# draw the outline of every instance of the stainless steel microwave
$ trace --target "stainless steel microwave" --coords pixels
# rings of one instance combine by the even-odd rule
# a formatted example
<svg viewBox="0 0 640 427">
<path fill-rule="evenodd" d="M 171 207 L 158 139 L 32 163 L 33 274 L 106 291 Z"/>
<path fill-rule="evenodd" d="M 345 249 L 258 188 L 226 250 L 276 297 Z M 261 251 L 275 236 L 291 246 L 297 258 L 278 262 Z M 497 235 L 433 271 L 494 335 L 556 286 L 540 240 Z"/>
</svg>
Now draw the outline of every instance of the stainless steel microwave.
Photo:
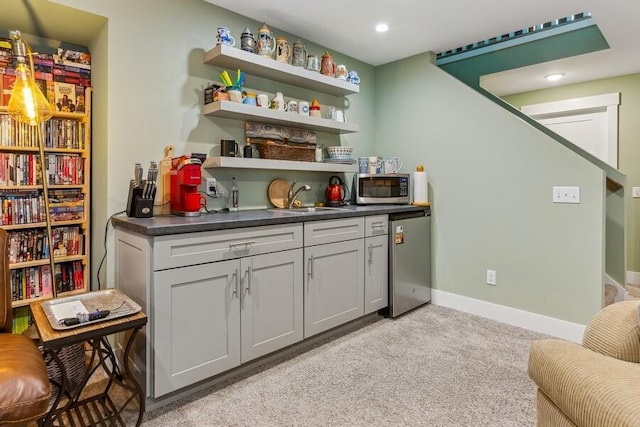
<svg viewBox="0 0 640 427">
<path fill-rule="evenodd" d="M 410 204 L 410 174 L 357 174 L 355 177 L 355 202 L 358 204 Z"/>
</svg>

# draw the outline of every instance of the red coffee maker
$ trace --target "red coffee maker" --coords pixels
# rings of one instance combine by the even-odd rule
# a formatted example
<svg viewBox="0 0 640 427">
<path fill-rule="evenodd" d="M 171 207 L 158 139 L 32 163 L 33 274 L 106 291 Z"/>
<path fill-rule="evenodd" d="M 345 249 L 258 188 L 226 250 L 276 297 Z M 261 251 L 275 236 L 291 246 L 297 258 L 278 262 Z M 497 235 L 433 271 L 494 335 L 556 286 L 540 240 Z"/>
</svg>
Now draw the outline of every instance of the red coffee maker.
<svg viewBox="0 0 640 427">
<path fill-rule="evenodd" d="M 201 196 L 198 191 L 198 187 L 201 182 L 201 163 L 200 159 L 183 156 L 182 157 L 173 159 L 171 172 L 170 183 L 171 187 L 170 192 L 170 211 L 172 215 L 187 216 L 199 216 Z"/>
</svg>

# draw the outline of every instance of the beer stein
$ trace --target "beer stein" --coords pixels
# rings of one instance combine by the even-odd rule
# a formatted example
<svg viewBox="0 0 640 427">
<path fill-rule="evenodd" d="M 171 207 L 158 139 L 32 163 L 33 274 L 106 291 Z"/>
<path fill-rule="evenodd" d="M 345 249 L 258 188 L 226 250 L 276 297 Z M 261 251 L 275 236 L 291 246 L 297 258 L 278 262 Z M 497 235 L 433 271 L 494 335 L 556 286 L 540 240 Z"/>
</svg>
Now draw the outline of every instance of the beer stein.
<svg viewBox="0 0 640 427">
<path fill-rule="evenodd" d="M 231 36 L 229 27 L 222 26 L 217 28 L 217 44 L 225 44 L 230 46 L 234 46 L 235 44 L 235 39 Z"/>
<path fill-rule="evenodd" d="M 256 49 L 256 39 L 251 31 L 247 26 L 241 35 L 241 50 L 247 51 L 251 53 L 255 53 Z"/>
<path fill-rule="evenodd" d="M 310 54 L 309 56 L 308 54 L 307 60 L 306 69 L 313 71 L 319 72 L 320 70 L 320 64 L 318 60 L 318 56 Z"/>
<path fill-rule="evenodd" d="M 299 40 L 297 40 L 293 45 L 292 61 L 292 65 L 302 67 L 304 67 L 307 56 L 307 52 L 304 43 Z"/>
<path fill-rule="evenodd" d="M 332 55 L 326 51 L 322 56 L 320 71 L 321 74 L 329 76 L 334 77 L 336 72 L 335 65 Z"/>
<path fill-rule="evenodd" d="M 258 30 L 257 47 L 257 54 L 267 58 L 271 58 L 276 46 L 275 45 L 275 40 L 269 27 L 265 24 Z"/>
<path fill-rule="evenodd" d="M 291 54 L 291 50 L 287 40 L 284 36 L 281 36 L 276 39 L 276 60 L 284 63 L 288 63 Z"/>
</svg>

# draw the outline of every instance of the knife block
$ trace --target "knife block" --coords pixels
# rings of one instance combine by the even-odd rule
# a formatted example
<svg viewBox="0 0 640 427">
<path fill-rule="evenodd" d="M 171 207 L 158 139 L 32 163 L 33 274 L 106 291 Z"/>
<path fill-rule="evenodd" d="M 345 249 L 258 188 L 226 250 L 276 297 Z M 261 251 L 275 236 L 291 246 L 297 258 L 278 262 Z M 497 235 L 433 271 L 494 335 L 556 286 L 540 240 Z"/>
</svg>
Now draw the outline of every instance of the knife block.
<svg viewBox="0 0 640 427">
<path fill-rule="evenodd" d="M 127 203 L 127 208 L 126 213 L 128 217 L 145 218 L 153 217 L 153 205 L 155 197 L 155 190 L 152 192 L 151 197 L 147 198 L 142 197 L 143 189 L 142 187 L 130 187 Z"/>
</svg>

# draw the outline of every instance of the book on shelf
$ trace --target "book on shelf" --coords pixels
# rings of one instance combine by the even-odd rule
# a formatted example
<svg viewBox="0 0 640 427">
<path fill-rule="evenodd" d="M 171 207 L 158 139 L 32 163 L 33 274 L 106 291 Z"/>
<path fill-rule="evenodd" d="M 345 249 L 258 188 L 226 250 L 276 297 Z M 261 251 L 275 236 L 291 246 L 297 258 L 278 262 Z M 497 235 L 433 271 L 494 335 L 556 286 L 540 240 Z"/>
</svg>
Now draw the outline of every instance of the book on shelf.
<svg viewBox="0 0 640 427">
<path fill-rule="evenodd" d="M 3 88 L 2 97 L 2 105 L 8 105 L 12 90 L 14 85 L 15 79 L 15 75 L 6 73 L 2 75 L 3 82 L 2 84 Z"/>
<path fill-rule="evenodd" d="M 12 264 L 48 259 L 49 247 L 47 235 L 43 227 L 38 229 L 30 229 L 7 232 L 9 251 L 9 263 Z"/>
<path fill-rule="evenodd" d="M 44 297 L 48 298 L 53 296 L 51 284 L 50 265 L 39 266 L 29 267 L 11 270 L 10 277 L 10 281 L 12 296 L 12 301 L 21 301 L 40 297 Z"/>
<path fill-rule="evenodd" d="M 0 219 L 0 225 L 28 224 L 35 223 L 41 223 L 46 221 L 45 207 L 43 195 L 36 191 L 4 190 L 0 195 L 1 214 Z"/>
<path fill-rule="evenodd" d="M 54 92 L 56 111 L 63 112 L 75 112 L 76 108 L 76 85 L 72 83 L 68 83 L 55 81 L 55 75 L 54 78 Z"/>
<path fill-rule="evenodd" d="M 57 48 L 57 54 L 54 54 L 55 63 L 59 65 L 80 68 L 86 70 L 91 70 L 91 57 L 90 53 L 71 49 Z"/>
<path fill-rule="evenodd" d="M 73 261 L 71 262 L 56 263 L 54 273 L 54 285 L 58 293 L 84 289 L 84 278 L 82 262 L 80 261 Z"/>
<path fill-rule="evenodd" d="M 17 334 L 21 334 L 26 331 L 33 322 L 32 316 L 28 307 L 19 307 L 14 310 L 12 320 L 12 329 L 13 333 Z"/>
<path fill-rule="evenodd" d="M 52 231 L 52 242 L 53 240 L 52 248 L 54 257 L 61 257 L 82 255 L 83 247 L 83 241 L 84 237 L 79 226 L 74 226 L 53 227 Z"/>
<path fill-rule="evenodd" d="M 49 177 L 49 184 L 56 185 L 66 184 L 81 185 L 84 181 L 84 160 L 80 154 L 74 153 L 70 154 L 47 154 L 48 162 L 47 176 Z"/>
</svg>

